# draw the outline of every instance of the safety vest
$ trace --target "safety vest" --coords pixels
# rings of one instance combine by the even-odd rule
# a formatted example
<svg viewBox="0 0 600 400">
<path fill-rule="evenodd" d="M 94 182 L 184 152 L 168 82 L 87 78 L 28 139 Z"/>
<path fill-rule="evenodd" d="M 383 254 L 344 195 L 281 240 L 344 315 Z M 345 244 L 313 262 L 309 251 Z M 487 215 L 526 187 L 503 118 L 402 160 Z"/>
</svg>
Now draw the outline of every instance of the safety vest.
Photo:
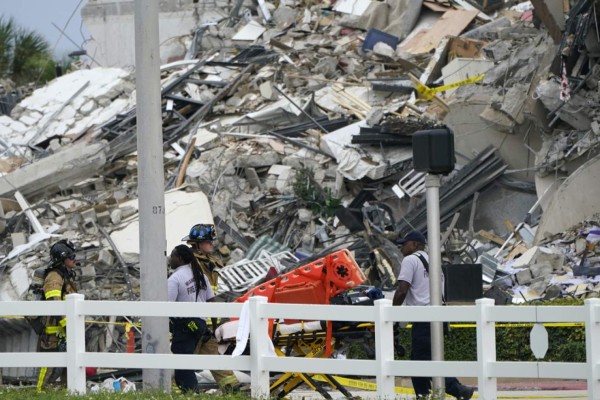
<svg viewBox="0 0 600 400">
<path fill-rule="evenodd" d="M 45 300 L 65 300 L 66 295 L 70 294 L 77 293 L 77 289 L 75 285 L 68 276 L 66 271 L 62 268 L 56 268 L 49 270 L 44 281 L 43 290 Z M 64 335 L 66 326 L 66 318 L 64 317 L 59 320 L 56 320 L 57 317 L 53 316 L 48 316 L 47 322 L 45 325 L 44 332 L 49 335 L 55 334 L 58 335 Z"/>
<path fill-rule="evenodd" d="M 195 252 L 194 254 L 202 270 L 203 274 L 207 277 L 215 295 L 217 294 L 217 291 L 219 276 L 216 270 L 222 267 L 221 261 L 215 257 L 211 255 L 207 255 L 202 253 Z"/>
</svg>

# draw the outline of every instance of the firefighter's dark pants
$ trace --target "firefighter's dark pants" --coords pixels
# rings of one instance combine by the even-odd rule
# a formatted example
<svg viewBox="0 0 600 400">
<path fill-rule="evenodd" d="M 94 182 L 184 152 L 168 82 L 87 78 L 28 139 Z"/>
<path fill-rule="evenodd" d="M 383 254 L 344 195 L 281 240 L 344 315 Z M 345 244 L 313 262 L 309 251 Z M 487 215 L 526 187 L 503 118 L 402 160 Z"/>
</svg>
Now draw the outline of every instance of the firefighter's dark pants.
<svg viewBox="0 0 600 400">
<path fill-rule="evenodd" d="M 431 334 L 430 323 L 426 322 L 412 323 L 411 335 L 412 345 L 411 360 L 431 360 Z M 411 377 L 413 387 L 417 396 L 425 396 L 430 395 L 432 378 L 430 377 Z M 458 398 L 460 386 L 462 386 L 456 378 L 451 378 L 445 377 L 445 389 L 446 393 Z"/>
<path fill-rule="evenodd" d="M 171 348 L 172 354 L 193 354 L 197 344 L 206 329 L 206 325 L 200 328 L 199 331 L 192 333 L 186 327 L 185 320 L 178 320 L 172 326 L 172 335 L 173 333 Z M 176 385 L 184 392 L 192 392 L 197 391 L 198 381 L 194 370 L 175 370 L 174 372 Z"/>
</svg>

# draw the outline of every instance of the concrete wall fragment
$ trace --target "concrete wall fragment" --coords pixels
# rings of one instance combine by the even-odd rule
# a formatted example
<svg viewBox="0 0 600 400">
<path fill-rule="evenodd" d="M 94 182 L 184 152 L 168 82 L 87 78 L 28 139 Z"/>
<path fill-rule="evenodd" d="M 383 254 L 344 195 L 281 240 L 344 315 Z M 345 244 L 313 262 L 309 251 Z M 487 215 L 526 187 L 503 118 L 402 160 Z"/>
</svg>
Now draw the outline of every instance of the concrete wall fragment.
<svg viewBox="0 0 600 400">
<path fill-rule="evenodd" d="M 66 189 L 70 186 L 93 175 L 106 164 L 106 142 L 102 141 L 94 144 L 80 143 L 70 146 L 59 152 L 16 170 L 4 176 L 0 183 L 0 197 L 10 197 L 18 190 L 24 195 L 30 198 L 46 194 L 56 193 L 61 189 Z"/>
<path fill-rule="evenodd" d="M 574 226 L 600 212 L 600 185 L 597 184 L 600 180 L 600 154 L 583 165 L 564 181 L 554 194 L 545 210 L 537 230 L 535 241 L 537 243 L 545 237 L 551 235 L 561 232 Z"/>
</svg>

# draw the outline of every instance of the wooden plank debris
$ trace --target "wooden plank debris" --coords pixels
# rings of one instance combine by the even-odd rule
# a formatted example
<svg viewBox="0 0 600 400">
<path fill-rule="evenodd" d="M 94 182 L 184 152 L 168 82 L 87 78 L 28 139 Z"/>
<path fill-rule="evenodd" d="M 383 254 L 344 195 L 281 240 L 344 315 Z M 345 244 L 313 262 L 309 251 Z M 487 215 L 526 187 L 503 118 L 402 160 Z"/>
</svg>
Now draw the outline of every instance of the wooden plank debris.
<svg viewBox="0 0 600 400">
<path fill-rule="evenodd" d="M 455 36 L 459 35 L 473 20 L 477 15 L 479 11 L 453 10 L 449 10 L 443 14 L 441 18 L 428 30 L 422 31 L 406 43 L 401 46 L 401 50 L 409 53 L 416 54 L 427 53 L 436 48 L 442 39 L 447 35 Z"/>
</svg>

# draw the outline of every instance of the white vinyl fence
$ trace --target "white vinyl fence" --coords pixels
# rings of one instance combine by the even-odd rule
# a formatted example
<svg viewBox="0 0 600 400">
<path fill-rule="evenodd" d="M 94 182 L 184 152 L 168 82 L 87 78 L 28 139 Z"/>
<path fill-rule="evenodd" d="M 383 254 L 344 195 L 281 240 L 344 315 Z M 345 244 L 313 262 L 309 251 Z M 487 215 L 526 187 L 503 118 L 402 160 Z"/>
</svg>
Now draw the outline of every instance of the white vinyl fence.
<svg viewBox="0 0 600 400">
<path fill-rule="evenodd" d="M 219 369 L 251 371 L 251 393 L 253 398 L 267 398 L 269 394 L 269 371 L 276 371 L 376 376 L 378 398 L 395 398 L 394 376 L 441 376 L 478 377 L 479 399 L 497 399 L 497 378 L 531 378 L 588 379 L 588 399 L 600 399 L 599 363 L 600 359 L 600 299 L 587 299 L 584 306 L 495 306 L 492 299 L 480 299 L 475 306 L 445 306 L 393 307 L 390 300 L 378 300 L 374 306 L 269 304 L 263 296 L 250 298 L 250 356 L 242 356 L 105 353 L 85 352 L 85 315 L 160 317 L 176 316 L 231 317 L 240 315 L 242 305 L 230 303 L 196 303 L 85 301 L 83 295 L 73 293 L 63 302 L 0 302 L 0 315 L 67 315 L 67 353 L 3 353 L 0 357 L 0 367 L 68 367 L 68 387 L 71 392 L 84 393 L 86 389 L 85 367 L 179 369 Z M 269 318 L 290 318 L 304 320 L 327 320 L 375 322 L 376 360 L 348 360 L 268 356 L 268 322 Z M 535 323 L 570 322 L 584 322 L 586 329 L 586 363 L 539 362 L 497 362 L 496 355 L 495 324 L 502 322 Z M 393 322 L 401 321 L 421 322 L 430 321 L 475 322 L 477 326 L 477 360 L 464 362 L 448 361 L 395 361 L 393 349 Z"/>
</svg>

